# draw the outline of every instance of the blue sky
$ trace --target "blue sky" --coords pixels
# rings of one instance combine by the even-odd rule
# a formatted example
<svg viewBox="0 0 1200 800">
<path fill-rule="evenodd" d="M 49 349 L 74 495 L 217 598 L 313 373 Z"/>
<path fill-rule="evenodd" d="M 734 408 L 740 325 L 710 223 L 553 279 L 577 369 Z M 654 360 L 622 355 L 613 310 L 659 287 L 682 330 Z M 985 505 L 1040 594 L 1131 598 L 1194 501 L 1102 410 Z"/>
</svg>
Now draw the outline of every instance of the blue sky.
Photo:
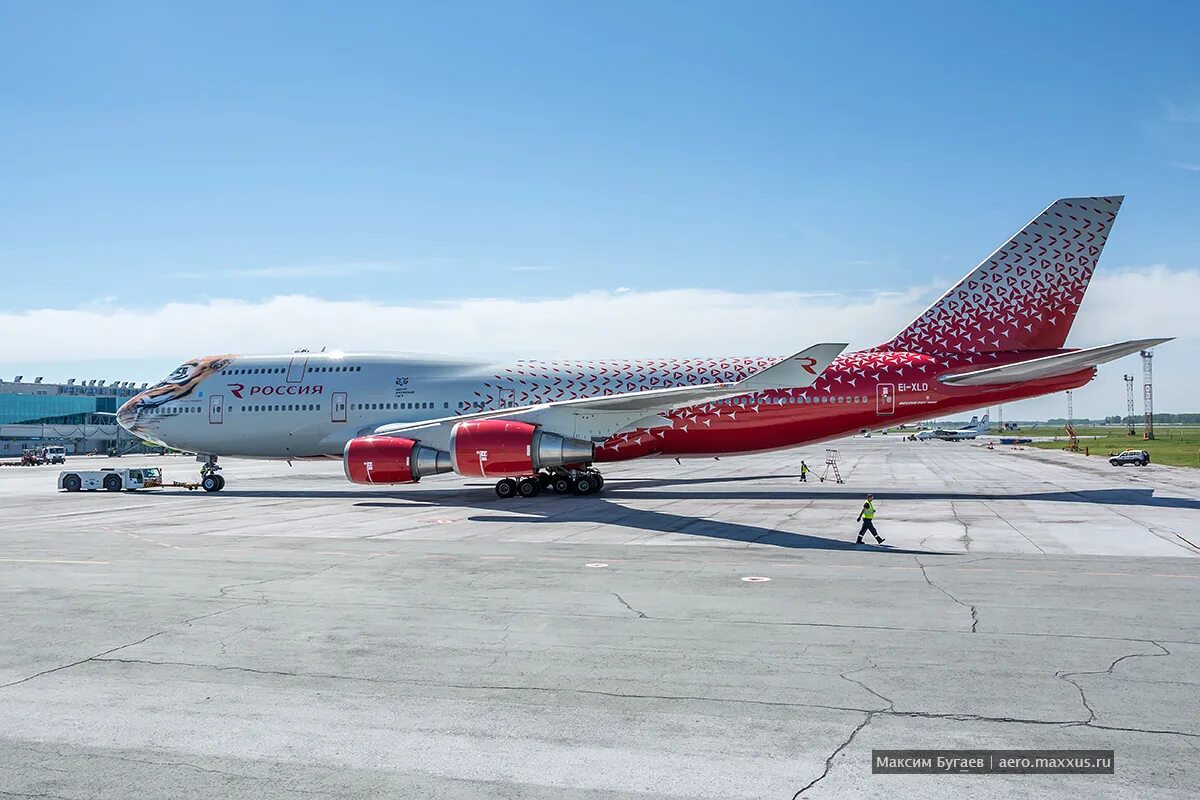
<svg viewBox="0 0 1200 800">
<path fill-rule="evenodd" d="M 956 279 L 1057 196 L 1120 193 L 1128 197 L 1100 268 L 1200 268 L 1200 9 L 1183 3 L 1139 9 L 1116 3 L 436 3 L 112 3 L 5 5 L 0 33 L 0 312 L 89 307 L 146 308 L 219 299 L 264 301 L 281 294 L 405 304 L 450 303 L 463 298 L 558 297 L 622 288 L 861 293 L 926 286 Z"/>
</svg>

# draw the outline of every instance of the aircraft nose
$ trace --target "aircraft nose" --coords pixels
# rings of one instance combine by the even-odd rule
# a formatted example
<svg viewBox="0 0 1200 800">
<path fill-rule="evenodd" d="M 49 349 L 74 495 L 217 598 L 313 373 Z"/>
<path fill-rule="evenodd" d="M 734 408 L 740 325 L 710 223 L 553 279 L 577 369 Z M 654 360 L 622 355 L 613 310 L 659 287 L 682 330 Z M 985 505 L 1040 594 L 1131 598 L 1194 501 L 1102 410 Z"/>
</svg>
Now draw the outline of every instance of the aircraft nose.
<svg viewBox="0 0 1200 800">
<path fill-rule="evenodd" d="M 123 404 L 118 410 L 116 415 L 118 423 L 122 427 L 131 432 L 136 428 L 138 419 L 141 413 L 141 398 L 135 397 Z"/>
</svg>

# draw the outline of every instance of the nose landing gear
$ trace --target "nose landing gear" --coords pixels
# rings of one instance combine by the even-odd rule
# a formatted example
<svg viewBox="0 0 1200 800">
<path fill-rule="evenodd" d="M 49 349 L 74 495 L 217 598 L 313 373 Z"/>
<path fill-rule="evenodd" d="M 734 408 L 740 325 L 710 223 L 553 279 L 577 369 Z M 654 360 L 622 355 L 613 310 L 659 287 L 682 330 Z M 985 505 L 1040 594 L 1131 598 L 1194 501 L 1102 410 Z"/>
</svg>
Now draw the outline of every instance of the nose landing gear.
<svg viewBox="0 0 1200 800">
<path fill-rule="evenodd" d="M 198 456 L 197 460 L 202 462 L 200 473 L 201 478 L 200 485 L 207 492 L 219 492 L 225 487 L 225 479 L 220 473 L 221 468 L 217 463 L 217 456 Z"/>
<path fill-rule="evenodd" d="M 505 478 L 498 481 L 495 487 L 496 495 L 503 500 L 513 497 L 531 498 L 536 496 L 543 490 L 550 490 L 560 494 L 590 495 L 599 492 L 604 484 L 604 479 L 599 471 L 591 467 L 581 469 L 558 468 L 543 470 L 534 475 L 520 478 Z"/>
</svg>

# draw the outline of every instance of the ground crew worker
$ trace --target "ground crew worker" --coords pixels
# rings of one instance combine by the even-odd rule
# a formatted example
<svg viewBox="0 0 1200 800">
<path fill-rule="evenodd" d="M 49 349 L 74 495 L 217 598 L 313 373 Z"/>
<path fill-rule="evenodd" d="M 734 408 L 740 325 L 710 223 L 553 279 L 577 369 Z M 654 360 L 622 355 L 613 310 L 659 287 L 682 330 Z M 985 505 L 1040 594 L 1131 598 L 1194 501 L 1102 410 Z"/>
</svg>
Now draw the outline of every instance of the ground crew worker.
<svg viewBox="0 0 1200 800">
<path fill-rule="evenodd" d="M 800 467 L 800 482 L 807 482 L 807 475 L 810 470 L 805 461 L 802 460 Z"/>
<path fill-rule="evenodd" d="M 878 544 L 882 544 L 885 540 L 879 535 L 873 524 L 873 519 L 875 515 L 875 509 L 873 505 L 873 495 L 868 494 L 856 522 L 861 521 L 862 524 L 858 533 L 856 544 L 862 544 L 864 533 L 869 530 L 874 536 Z"/>
</svg>

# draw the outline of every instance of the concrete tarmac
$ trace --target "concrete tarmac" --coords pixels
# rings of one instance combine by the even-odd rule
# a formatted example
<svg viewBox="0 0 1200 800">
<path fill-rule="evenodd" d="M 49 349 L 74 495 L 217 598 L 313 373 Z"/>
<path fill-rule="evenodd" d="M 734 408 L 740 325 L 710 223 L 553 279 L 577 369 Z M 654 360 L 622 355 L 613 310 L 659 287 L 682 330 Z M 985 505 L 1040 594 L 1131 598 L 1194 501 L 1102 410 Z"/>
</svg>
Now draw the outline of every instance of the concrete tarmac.
<svg viewBox="0 0 1200 800">
<path fill-rule="evenodd" d="M 838 442 L 844 485 L 820 481 L 825 446 L 716 461 L 646 461 L 607 466 L 603 495 L 500 501 L 488 485 L 449 476 L 389 491 L 348 485 L 338 463 L 225 462 L 225 492 L 57 493 L 57 467 L 0 470 L 0 798 L 479 798 L 1164 797 L 1200 797 L 1200 549 L 1200 471 L 1158 466 L 1119 469 L 1075 454 L 878 437 Z M 1035 748 L 1115 749 L 1114 776 L 872 776 L 872 748 Z M 854 547 L 855 517 L 865 492 L 874 492 L 887 548 Z M 194 476 L 197 464 L 181 457 L 70 460 L 85 467 L 161 465 L 174 480 Z M 806 485 L 797 481 L 801 457 L 815 470 Z"/>
</svg>

